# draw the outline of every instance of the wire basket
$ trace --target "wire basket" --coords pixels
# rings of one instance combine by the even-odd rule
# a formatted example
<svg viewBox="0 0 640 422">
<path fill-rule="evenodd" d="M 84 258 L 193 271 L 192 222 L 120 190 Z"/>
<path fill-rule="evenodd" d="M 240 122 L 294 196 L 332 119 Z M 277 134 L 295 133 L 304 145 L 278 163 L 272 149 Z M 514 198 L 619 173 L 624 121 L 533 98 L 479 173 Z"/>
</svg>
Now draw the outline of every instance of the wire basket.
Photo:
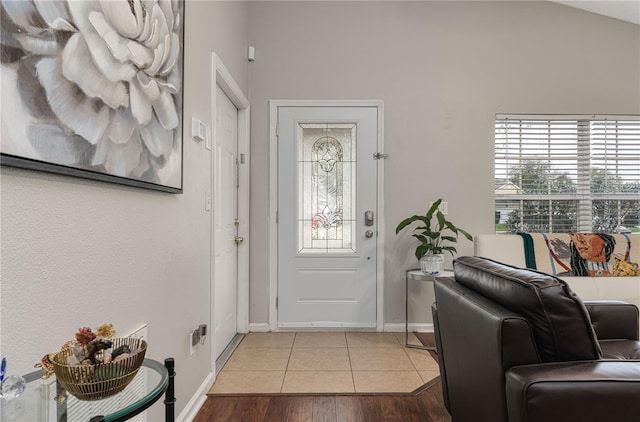
<svg viewBox="0 0 640 422">
<path fill-rule="evenodd" d="M 116 394 L 125 389 L 128 384 L 134 378 L 144 359 L 147 347 L 146 341 L 136 338 L 114 338 L 113 343 L 113 349 L 126 345 L 133 351 L 139 348 L 139 351 L 131 356 L 114 363 L 107 363 L 96 365 L 68 365 L 67 358 L 73 354 L 72 349 L 63 350 L 55 355 L 52 362 L 57 379 L 69 393 L 81 400 L 99 400 Z"/>
</svg>

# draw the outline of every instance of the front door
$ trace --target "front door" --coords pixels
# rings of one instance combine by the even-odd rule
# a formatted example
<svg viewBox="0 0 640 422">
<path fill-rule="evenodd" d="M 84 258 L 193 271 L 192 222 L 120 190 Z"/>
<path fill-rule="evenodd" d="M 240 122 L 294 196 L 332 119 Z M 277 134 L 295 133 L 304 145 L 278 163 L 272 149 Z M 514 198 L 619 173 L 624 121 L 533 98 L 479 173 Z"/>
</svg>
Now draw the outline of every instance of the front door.
<svg viewBox="0 0 640 422">
<path fill-rule="evenodd" d="M 378 107 L 306 107 L 278 107 L 278 272 L 277 316 L 279 328 L 314 327 L 376 327 L 377 293 L 376 256 L 377 218 L 376 214 L 377 170 L 375 156 L 378 139 Z"/>
<path fill-rule="evenodd" d="M 237 146 L 238 138 L 238 110 L 223 91 L 217 85 L 216 98 L 214 169 L 214 252 L 214 275 L 213 279 L 214 299 L 214 355 L 217 359 L 237 333 L 237 276 L 238 254 L 236 239 L 237 234 L 238 174 Z"/>
</svg>

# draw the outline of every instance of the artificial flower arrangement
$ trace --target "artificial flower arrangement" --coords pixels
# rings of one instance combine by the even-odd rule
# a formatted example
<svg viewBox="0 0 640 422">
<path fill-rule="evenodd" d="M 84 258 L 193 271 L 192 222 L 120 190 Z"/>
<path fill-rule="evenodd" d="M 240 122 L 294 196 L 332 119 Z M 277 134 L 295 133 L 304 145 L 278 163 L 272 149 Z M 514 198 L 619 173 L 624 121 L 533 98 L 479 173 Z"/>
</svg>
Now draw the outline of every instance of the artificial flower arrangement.
<svg viewBox="0 0 640 422">
<path fill-rule="evenodd" d="M 116 332 L 112 324 L 104 324 L 93 330 L 89 327 L 80 327 L 75 335 L 75 339 L 66 342 L 58 353 L 47 355 L 42 361 L 43 371 L 45 367 L 45 358 L 50 361 L 57 378 L 63 385 L 67 391 L 82 400 L 95 400 L 107 397 L 121 391 L 132 380 L 143 361 L 146 353 L 147 344 L 144 340 L 130 337 L 116 338 Z"/>
<path fill-rule="evenodd" d="M 118 362 L 130 357 L 141 350 L 137 349 L 132 350 L 126 343 L 113 349 L 113 339 L 115 338 L 116 332 L 112 324 L 103 324 L 96 328 L 94 333 L 90 327 L 83 327 L 79 328 L 75 335 L 75 340 L 66 343 L 62 348 L 63 352 L 66 348 L 71 348 L 73 353 L 67 357 L 67 362 L 70 365 L 94 365 Z"/>
</svg>

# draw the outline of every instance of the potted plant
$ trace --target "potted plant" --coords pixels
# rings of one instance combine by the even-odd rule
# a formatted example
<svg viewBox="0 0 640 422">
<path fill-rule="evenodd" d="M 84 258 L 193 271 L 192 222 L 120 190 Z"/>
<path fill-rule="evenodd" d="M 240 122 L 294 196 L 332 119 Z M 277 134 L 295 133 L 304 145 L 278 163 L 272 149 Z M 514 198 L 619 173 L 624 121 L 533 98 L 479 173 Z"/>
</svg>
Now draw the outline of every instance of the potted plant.
<svg viewBox="0 0 640 422">
<path fill-rule="evenodd" d="M 457 242 L 460 233 L 467 239 L 471 241 L 472 237 L 468 232 L 456 226 L 451 222 L 446 220 L 445 216 L 438 208 L 443 199 L 437 199 L 431 206 L 425 215 L 414 215 L 401 221 L 396 228 L 396 234 L 408 226 L 415 222 L 423 223 L 415 228 L 413 236 L 420 242 L 416 248 L 415 253 L 416 258 L 421 262 L 421 267 L 423 267 L 423 258 L 426 255 L 440 255 L 440 270 L 426 271 L 436 274 L 440 272 L 444 261 L 444 251 L 449 252 L 453 257 L 458 252 L 453 244 Z M 424 272 L 426 268 L 422 268 Z"/>
</svg>

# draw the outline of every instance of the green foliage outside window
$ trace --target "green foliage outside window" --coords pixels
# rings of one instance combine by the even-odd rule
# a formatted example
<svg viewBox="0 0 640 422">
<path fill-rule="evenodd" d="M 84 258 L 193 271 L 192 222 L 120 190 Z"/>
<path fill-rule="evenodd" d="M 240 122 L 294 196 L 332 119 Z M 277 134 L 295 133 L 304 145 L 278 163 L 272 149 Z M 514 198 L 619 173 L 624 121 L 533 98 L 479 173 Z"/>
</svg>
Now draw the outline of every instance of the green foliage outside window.
<svg viewBox="0 0 640 422">
<path fill-rule="evenodd" d="M 502 228 L 509 232 L 525 231 L 532 232 L 566 232 L 577 231 L 577 200 L 556 200 L 542 199 L 540 200 L 530 200 L 518 201 L 518 208 L 510 212 Z M 529 162 L 522 166 L 514 168 L 511 172 L 509 181 L 521 188 L 523 195 L 545 195 L 554 194 L 558 195 L 576 193 L 578 185 L 566 174 L 554 171 L 550 165 L 540 162 Z M 593 231 L 610 233 L 618 231 L 622 228 L 632 231 L 640 231 L 640 205 L 638 200 L 608 199 L 592 199 Z M 640 183 L 626 182 L 604 170 L 595 168 L 591 170 L 591 194 L 618 193 L 630 193 L 640 195 Z"/>
</svg>

